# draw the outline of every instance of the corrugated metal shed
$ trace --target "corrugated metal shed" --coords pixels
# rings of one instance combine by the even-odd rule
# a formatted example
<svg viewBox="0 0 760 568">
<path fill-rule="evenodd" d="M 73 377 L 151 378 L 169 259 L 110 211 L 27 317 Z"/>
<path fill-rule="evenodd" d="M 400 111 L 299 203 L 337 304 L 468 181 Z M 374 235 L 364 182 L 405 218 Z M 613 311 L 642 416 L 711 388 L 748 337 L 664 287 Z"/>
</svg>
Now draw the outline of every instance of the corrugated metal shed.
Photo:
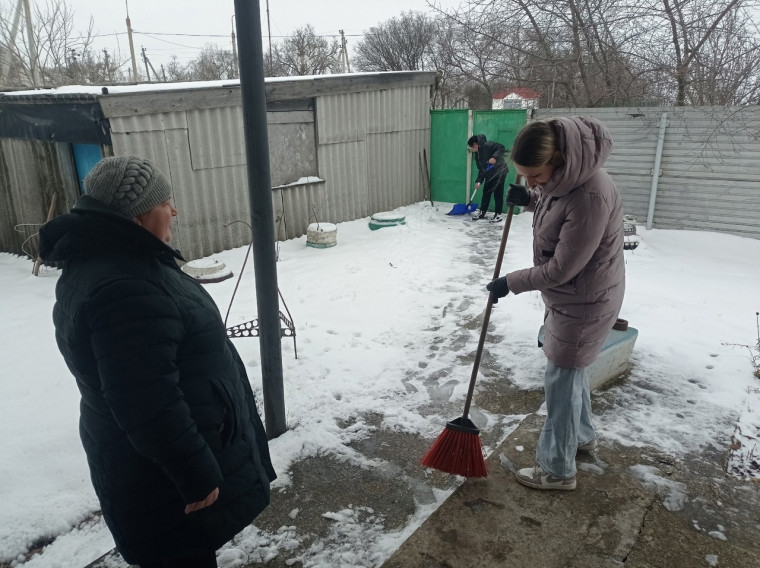
<svg viewBox="0 0 760 568">
<path fill-rule="evenodd" d="M 275 223 L 278 239 L 302 236 L 312 221 L 337 222 L 351 220 L 421 200 L 424 195 L 417 154 L 429 146 L 429 104 L 435 73 L 380 73 L 267 81 L 269 140 Z M 111 122 L 115 154 L 135 153 L 145 147 L 171 175 L 179 216 L 175 245 L 190 259 L 251 242 L 249 228 L 237 222 L 250 220 L 239 89 L 232 85 L 200 92 L 188 91 L 168 102 L 160 94 L 116 95 L 104 102 L 104 112 Z"/>
<path fill-rule="evenodd" d="M 310 221 L 336 222 L 351 220 L 421 200 L 424 194 L 418 154 L 429 147 L 429 105 L 436 78 L 435 72 L 399 72 L 270 79 L 266 83 L 270 156 L 275 220 L 278 239 L 303 236 Z M 189 260 L 250 243 L 250 229 L 234 221 L 250 221 L 240 90 L 238 82 L 227 84 L 160 86 L 155 89 L 122 87 L 89 93 L 83 99 L 89 104 L 96 98 L 102 110 L 95 128 L 107 123 L 114 155 L 135 154 L 153 159 L 170 177 L 179 215 L 172 245 L 180 249 Z M 34 104 L 35 94 L 18 97 L 26 104 Z M 46 95 L 46 102 L 55 104 L 55 96 Z"/>
<path fill-rule="evenodd" d="M 648 215 L 660 120 L 664 112 L 667 118 L 661 162 L 657 177 L 657 190 L 653 219 L 654 228 L 711 230 L 760 239 L 760 172 L 756 166 L 760 161 L 760 106 L 747 107 L 671 108 L 543 109 L 536 112 L 534 119 L 546 119 L 555 116 L 589 115 L 597 117 L 610 128 L 615 148 L 605 167 L 615 180 L 623 195 L 625 212 L 636 216 L 639 221 L 646 221 Z"/>
<path fill-rule="evenodd" d="M 320 175 L 326 180 L 326 193 L 329 198 L 322 206 L 330 222 L 339 222 L 364 217 L 425 199 L 420 172 L 419 155 L 424 149 L 429 152 L 430 137 L 429 86 L 414 86 L 398 89 L 328 96 L 317 98 L 318 158 Z"/>
</svg>

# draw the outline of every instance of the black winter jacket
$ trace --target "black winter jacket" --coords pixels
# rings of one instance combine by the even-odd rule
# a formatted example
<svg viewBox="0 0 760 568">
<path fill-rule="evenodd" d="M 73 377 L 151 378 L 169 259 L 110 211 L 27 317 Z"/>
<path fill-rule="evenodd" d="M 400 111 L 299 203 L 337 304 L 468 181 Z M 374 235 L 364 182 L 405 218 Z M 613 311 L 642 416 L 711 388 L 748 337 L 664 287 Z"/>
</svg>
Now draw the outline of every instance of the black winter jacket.
<svg viewBox="0 0 760 568">
<path fill-rule="evenodd" d="M 481 183 L 485 180 L 489 181 L 492 180 L 505 177 L 509 170 L 504 158 L 505 148 L 502 144 L 494 141 L 488 141 L 484 134 L 477 135 L 478 143 L 478 151 L 474 155 L 478 172 L 476 183 Z M 496 162 L 491 169 L 487 169 L 491 158 L 495 158 Z"/>
<path fill-rule="evenodd" d="M 243 363 L 227 336 L 216 304 L 198 283 L 178 269 L 175 259 L 180 255 L 137 224 L 84 195 L 69 214 L 54 219 L 41 229 L 41 256 L 48 262 L 63 262 L 62 274 L 58 282 L 53 316 L 59 348 L 81 392 L 80 434 L 105 520 L 123 557 L 132 564 L 216 550 L 249 524 L 269 504 L 269 483 L 275 479 L 265 434 Z M 202 500 L 217 487 L 221 490 L 215 504 L 186 516 L 184 505 Z"/>
</svg>

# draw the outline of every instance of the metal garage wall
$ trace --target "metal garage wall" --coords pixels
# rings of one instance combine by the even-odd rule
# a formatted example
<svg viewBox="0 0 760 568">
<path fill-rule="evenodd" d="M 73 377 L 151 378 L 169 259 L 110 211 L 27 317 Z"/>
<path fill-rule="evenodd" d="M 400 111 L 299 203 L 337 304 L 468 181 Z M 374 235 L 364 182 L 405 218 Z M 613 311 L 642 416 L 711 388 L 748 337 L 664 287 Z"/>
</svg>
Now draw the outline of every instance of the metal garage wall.
<svg viewBox="0 0 760 568">
<path fill-rule="evenodd" d="M 635 215 L 641 223 L 647 220 L 661 117 L 665 112 L 667 120 L 660 168 L 657 173 L 657 190 L 652 219 L 654 228 L 711 230 L 760 239 L 760 173 L 755 166 L 760 158 L 760 108 L 756 107 L 704 107 L 581 109 L 540 109 L 533 118 L 543 119 L 555 116 L 589 115 L 597 117 L 609 127 L 615 145 L 606 167 L 615 180 L 623 196 L 625 212 Z"/>
<path fill-rule="evenodd" d="M 171 178 L 175 204 L 179 213 L 172 245 L 181 250 L 186 259 L 193 259 L 250 243 L 251 233 L 249 227 L 233 221 L 250 222 L 248 189 L 242 126 L 242 112 L 240 107 L 220 107 L 208 109 L 197 109 L 172 113 L 159 113 L 124 118 L 110 118 L 114 153 L 118 155 L 131 153 L 153 159 Z M 273 185 L 293 182 L 316 173 L 315 138 L 312 113 L 303 111 L 271 112 L 268 116 Z M 290 220 L 287 236 L 299 236 L 305 233 L 308 217 Z M 279 211 L 276 196 L 274 218 L 282 217 L 282 198 Z"/>
<path fill-rule="evenodd" d="M 423 200 L 425 196 L 418 156 L 423 149 L 429 152 L 429 86 L 409 87 L 325 96 L 317 98 L 316 109 L 319 176 L 325 180 L 325 201 L 319 205 L 325 221 L 334 222 L 348 221 Z"/>
<path fill-rule="evenodd" d="M 299 237 L 305 234 L 309 224 L 316 221 L 323 222 L 328 221 L 321 216 L 319 204 L 325 202 L 324 189 L 324 182 L 319 182 L 294 184 L 281 187 L 275 187 L 273 191 L 273 205 L 275 220 L 276 239 L 280 241 Z M 316 219 L 314 215 L 315 209 L 317 213 Z"/>
</svg>

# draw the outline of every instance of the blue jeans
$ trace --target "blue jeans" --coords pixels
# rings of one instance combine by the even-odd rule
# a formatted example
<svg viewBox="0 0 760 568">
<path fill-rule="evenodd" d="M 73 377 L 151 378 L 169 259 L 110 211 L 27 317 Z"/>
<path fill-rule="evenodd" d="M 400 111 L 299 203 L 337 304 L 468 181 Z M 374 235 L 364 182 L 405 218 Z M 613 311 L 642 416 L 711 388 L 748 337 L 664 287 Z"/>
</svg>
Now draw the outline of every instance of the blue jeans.
<svg viewBox="0 0 760 568">
<path fill-rule="evenodd" d="M 597 437 L 593 427 L 588 376 L 588 368 L 561 368 L 547 361 L 545 376 L 545 395 L 547 411 L 547 418 L 539 437 L 536 454 L 537 462 L 547 473 L 560 478 L 570 478 L 576 475 L 575 456 L 579 445 L 587 443 Z"/>
</svg>

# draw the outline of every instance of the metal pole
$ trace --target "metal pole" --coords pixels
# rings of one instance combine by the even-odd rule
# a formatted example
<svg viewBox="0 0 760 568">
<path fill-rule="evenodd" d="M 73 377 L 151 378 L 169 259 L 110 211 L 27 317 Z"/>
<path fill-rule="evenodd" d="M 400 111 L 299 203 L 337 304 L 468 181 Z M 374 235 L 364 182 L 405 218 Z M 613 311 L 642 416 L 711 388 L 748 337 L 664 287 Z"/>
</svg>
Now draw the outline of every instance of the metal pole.
<svg viewBox="0 0 760 568">
<path fill-rule="evenodd" d="M 652 171 L 652 179 L 650 193 L 650 198 L 646 226 L 647 230 L 652 229 L 653 221 L 658 185 L 662 155 L 666 130 L 668 122 L 667 117 L 667 113 L 662 113 L 660 122 L 654 167 Z"/>
<path fill-rule="evenodd" d="M 467 205 L 469 202 L 472 183 L 472 156 L 468 148 L 466 152 L 467 157 L 464 201 Z M 467 135 L 468 139 L 473 136 L 473 111 L 468 109 L 468 116 Z"/>
<path fill-rule="evenodd" d="M 261 31 L 260 2 L 256 0 L 234 0 L 240 60 L 239 64 L 250 206 L 251 222 L 253 233 L 253 254 L 260 337 L 261 366 L 265 420 L 268 439 L 276 438 L 287 430 L 285 415 L 278 290 L 276 266 L 275 231 L 270 171 L 263 55 Z"/>
<path fill-rule="evenodd" d="M 267 18 L 268 36 L 269 58 L 269 65 L 270 73 L 273 73 L 272 49 L 271 34 L 270 14 L 269 7 L 269 0 L 266 0 L 266 10 Z"/>
<path fill-rule="evenodd" d="M 237 43 L 235 31 L 235 25 L 234 21 L 236 16 L 233 14 L 231 18 L 232 29 L 231 36 L 232 49 L 233 67 L 233 78 L 239 78 L 238 64 Z"/>
<path fill-rule="evenodd" d="M 132 32 L 131 23 L 128 12 L 128 3 L 126 3 L 127 13 L 126 23 L 127 27 L 129 47 L 130 51 L 132 67 L 132 81 L 136 83 L 140 82 L 140 76 L 138 75 L 136 58 L 134 48 Z"/>
<path fill-rule="evenodd" d="M 145 66 L 147 81 L 151 83 L 151 78 L 148 66 L 148 62 L 145 49 L 144 46 L 141 46 L 141 50 L 143 61 Z"/>
<path fill-rule="evenodd" d="M 8 77 L 13 57 L 13 49 L 15 48 L 16 38 L 19 26 L 20 18 L 23 7 L 22 0 L 18 0 L 14 14 L 13 22 L 11 27 L 10 38 L 6 48 L 0 54 L 0 83 Z"/>
<path fill-rule="evenodd" d="M 30 10 L 29 0 L 23 0 L 25 11 L 26 26 L 27 30 L 29 49 L 29 53 L 31 77 L 33 86 L 36 86 L 40 84 L 37 66 L 38 66 L 36 45 L 34 35 L 31 8 Z"/>
</svg>

